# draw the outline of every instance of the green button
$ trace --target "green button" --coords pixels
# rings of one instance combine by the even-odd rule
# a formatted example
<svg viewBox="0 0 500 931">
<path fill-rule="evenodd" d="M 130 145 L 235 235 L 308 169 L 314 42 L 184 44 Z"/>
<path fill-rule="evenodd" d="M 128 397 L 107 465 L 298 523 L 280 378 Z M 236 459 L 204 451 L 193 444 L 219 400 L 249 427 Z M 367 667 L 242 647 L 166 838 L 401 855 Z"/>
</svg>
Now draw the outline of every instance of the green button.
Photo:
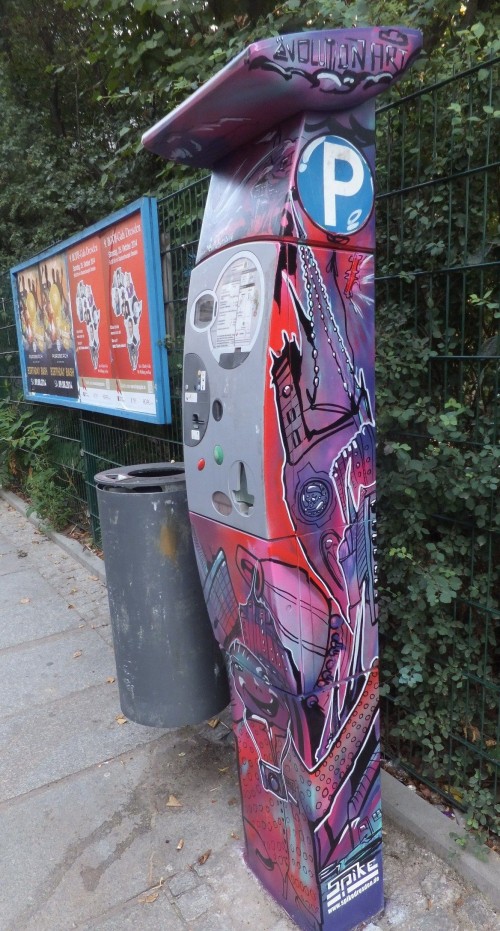
<svg viewBox="0 0 500 931">
<path fill-rule="evenodd" d="M 216 463 L 220 465 L 223 461 L 224 457 L 223 449 L 220 445 L 216 445 L 214 448 L 214 458 Z"/>
</svg>

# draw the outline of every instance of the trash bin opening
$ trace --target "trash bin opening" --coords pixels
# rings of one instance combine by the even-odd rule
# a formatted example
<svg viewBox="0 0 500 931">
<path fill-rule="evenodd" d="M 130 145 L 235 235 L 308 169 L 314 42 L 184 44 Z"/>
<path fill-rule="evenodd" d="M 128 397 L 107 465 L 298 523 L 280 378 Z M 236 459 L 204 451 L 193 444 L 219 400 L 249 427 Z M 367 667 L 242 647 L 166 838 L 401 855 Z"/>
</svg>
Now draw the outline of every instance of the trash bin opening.
<svg viewBox="0 0 500 931">
<path fill-rule="evenodd" d="M 159 465 L 158 468 L 151 467 L 145 468 L 137 467 L 139 468 L 128 468 L 128 476 L 138 477 L 153 478 L 171 477 L 177 475 L 184 475 L 185 471 L 183 467 L 169 469 L 167 472 L 164 465 L 162 466 Z"/>
<path fill-rule="evenodd" d="M 142 486 L 138 485 L 118 486 L 109 486 L 97 484 L 99 491 L 110 492 L 114 494 L 119 493 L 130 494 L 132 491 L 134 494 L 141 493 L 147 493 L 147 494 L 164 492 L 165 488 L 160 485 L 152 485 Z"/>
</svg>

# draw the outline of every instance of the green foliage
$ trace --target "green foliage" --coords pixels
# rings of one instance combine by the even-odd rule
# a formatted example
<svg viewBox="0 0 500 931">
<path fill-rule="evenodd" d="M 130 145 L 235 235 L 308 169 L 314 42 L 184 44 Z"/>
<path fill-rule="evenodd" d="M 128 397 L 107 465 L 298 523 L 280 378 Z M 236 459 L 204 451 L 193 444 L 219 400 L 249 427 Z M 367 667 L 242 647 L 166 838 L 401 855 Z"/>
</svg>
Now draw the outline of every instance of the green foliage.
<svg viewBox="0 0 500 931">
<path fill-rule="evenodd" d="M 82 468 L 78 445 L 75 450 L 75 443 L 58 435 L 57 415 L 40 415 L 40 407 L 28 404 L 21 399 L 13 400 L 7 398 L 0 400 L 0 484 L 6 487 L 12 486 L 19 490 L 31 500 L 28 514 L 36 512 L 47 528 L 64 529 L 71 517 L 78 518 L 82 506 L 75 499 L 74 488 Z"/>
<path fill-rule="evenodd" d="M 28 515 L 35 512 L 42 521 L 42 527 L 46 530 L 63 530 L 68 524 L 74 513 L 73 503 L 70 494 L 70 487 L 66 475 L 61 476 L 61 472 L 52 467 L 31 470 L 26 482 L 26 490 L 31 499 L 31 503 L 27 511 Z"/>
<path fill-rule="evenodd" d="M 60 0 L 4 0 L 0 34 L 0 117 L 2 124 L 0 146 L 0 266 L 8 266 L 47 247 L 92 223 L 148 190 L 151 183 L 151 159 L 119 158 L 118 154 L 126 137 L 134 132 L 122 94 L 116 102 L 96 100 L 102 87 L 102 63 L 92 63 L 86 53 L 95 19 L 92 9 L 77 8 Z M 111 186 L 105 169 L 110 159 L 118 159 L 119 165 Z M 137 149 L 140 133 L 136 126 L 133 146 Z"/>
<path fill-rule="evenodd" d="M 495 17 L 486 0 L 437 0 L 433 3 L 395 0 L 350 0 L 335 4 L 330 0 L 187 0 L 65 0 L 3 0 L 0 35 L 0 115 L 3 130 L 0 141 L 0 265 L 11 264 L 62 239 L 146 192 L 159 193 L 193 177 L 186 167 L 171 165 L 144 151 L 140 143 L 142 132 L 174 108 L 253 39 L 280 33 L 386 22 L 421 27 L 425 37 L 426 58 L 421 71 L 415 70 L 413 81 L 442 77 L 499 51 Z M 460 151 L 460 121 L 464 123 L 463 131 L 476 132 L 465 108 L 461 108 L 455 129 L 456 151 Z M 436 256 L 443 247 L 438 236 Z M 491 101 L 485 98 L 484 107 L 492 107 Z"/>
<path fill-rule="evenodd" d="M 33 412 L 30 406 L 19 400 L 7 399 L 0 400 L 0 483 L 6 486 L 16 480 L 21 483 L 31 468 L 44 461 L 45 451 L 50 439 L 50 433 L 48 417 L 43 418 Z"/>
<path fill-rule="evenodd" d="M 500 641 L 496 631 L 500 614 L 500 469 L 498 389 L 498 361 L 500 350 L 497 262 L 500 248 L 498 199 L 485 197 L 489 176 L 484 167 L 492 157 L 491 142 L 496 129 L 495 69 L 485 66 L 464 77 L 439 84 L 431 95 L 416 97 L 402 109 L 381 110 L 378 122 L 379 189 L 387 195 L 379 204 L 377 411 L 378 445 L 379 554 L 383 692 L 387 708 L 386 752 L 393 752 L 465 807 L 471 827 L 500 832 L 497 790 L 499 772 L 498 717 L 500 702 Z M 449 65 L 473 55 L 477 61 L 494 43 L 491 28 L 462 30 L 443 62 L 441 77 L 447 78 Z"/>
</svg>

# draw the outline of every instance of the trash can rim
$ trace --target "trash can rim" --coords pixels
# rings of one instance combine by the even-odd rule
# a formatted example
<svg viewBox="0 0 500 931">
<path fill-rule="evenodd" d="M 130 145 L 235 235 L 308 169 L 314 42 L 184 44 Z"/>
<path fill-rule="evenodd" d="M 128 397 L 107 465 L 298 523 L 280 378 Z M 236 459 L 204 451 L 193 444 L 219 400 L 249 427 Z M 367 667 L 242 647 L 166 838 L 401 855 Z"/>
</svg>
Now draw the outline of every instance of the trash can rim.
<svg viewBox="0 0 500 931">
<path fill-rule="evenodd" d="M 161 462 L 157 463 L 140 463 L 129 466 L 122 466 L 96 473 L 94 479 L 96 486 L 105 490 L 114 489 L 155 488 L 171 485 L 180 482 L 185 483 L 185 469 L 184 462 Z"/>
</svg>

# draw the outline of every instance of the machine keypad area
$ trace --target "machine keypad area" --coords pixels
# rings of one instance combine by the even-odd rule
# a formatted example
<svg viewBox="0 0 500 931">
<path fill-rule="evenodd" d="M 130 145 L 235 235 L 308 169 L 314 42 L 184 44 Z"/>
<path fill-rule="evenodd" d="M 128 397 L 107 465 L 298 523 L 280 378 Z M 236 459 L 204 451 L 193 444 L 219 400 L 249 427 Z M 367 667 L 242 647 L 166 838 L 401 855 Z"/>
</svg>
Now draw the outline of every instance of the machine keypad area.
<svg viewBox="0 0 500 931">
<path fill-rule="evenodd" d="M 196 446 L 201 442 L 208 426 L 210 414 L 210 392 L 208 375 L 205 364 L 199 355 L 195 353 L 189 353 L 185 355 L 184 366 L 184 443 L 188 446 Z"/>
</svg>

